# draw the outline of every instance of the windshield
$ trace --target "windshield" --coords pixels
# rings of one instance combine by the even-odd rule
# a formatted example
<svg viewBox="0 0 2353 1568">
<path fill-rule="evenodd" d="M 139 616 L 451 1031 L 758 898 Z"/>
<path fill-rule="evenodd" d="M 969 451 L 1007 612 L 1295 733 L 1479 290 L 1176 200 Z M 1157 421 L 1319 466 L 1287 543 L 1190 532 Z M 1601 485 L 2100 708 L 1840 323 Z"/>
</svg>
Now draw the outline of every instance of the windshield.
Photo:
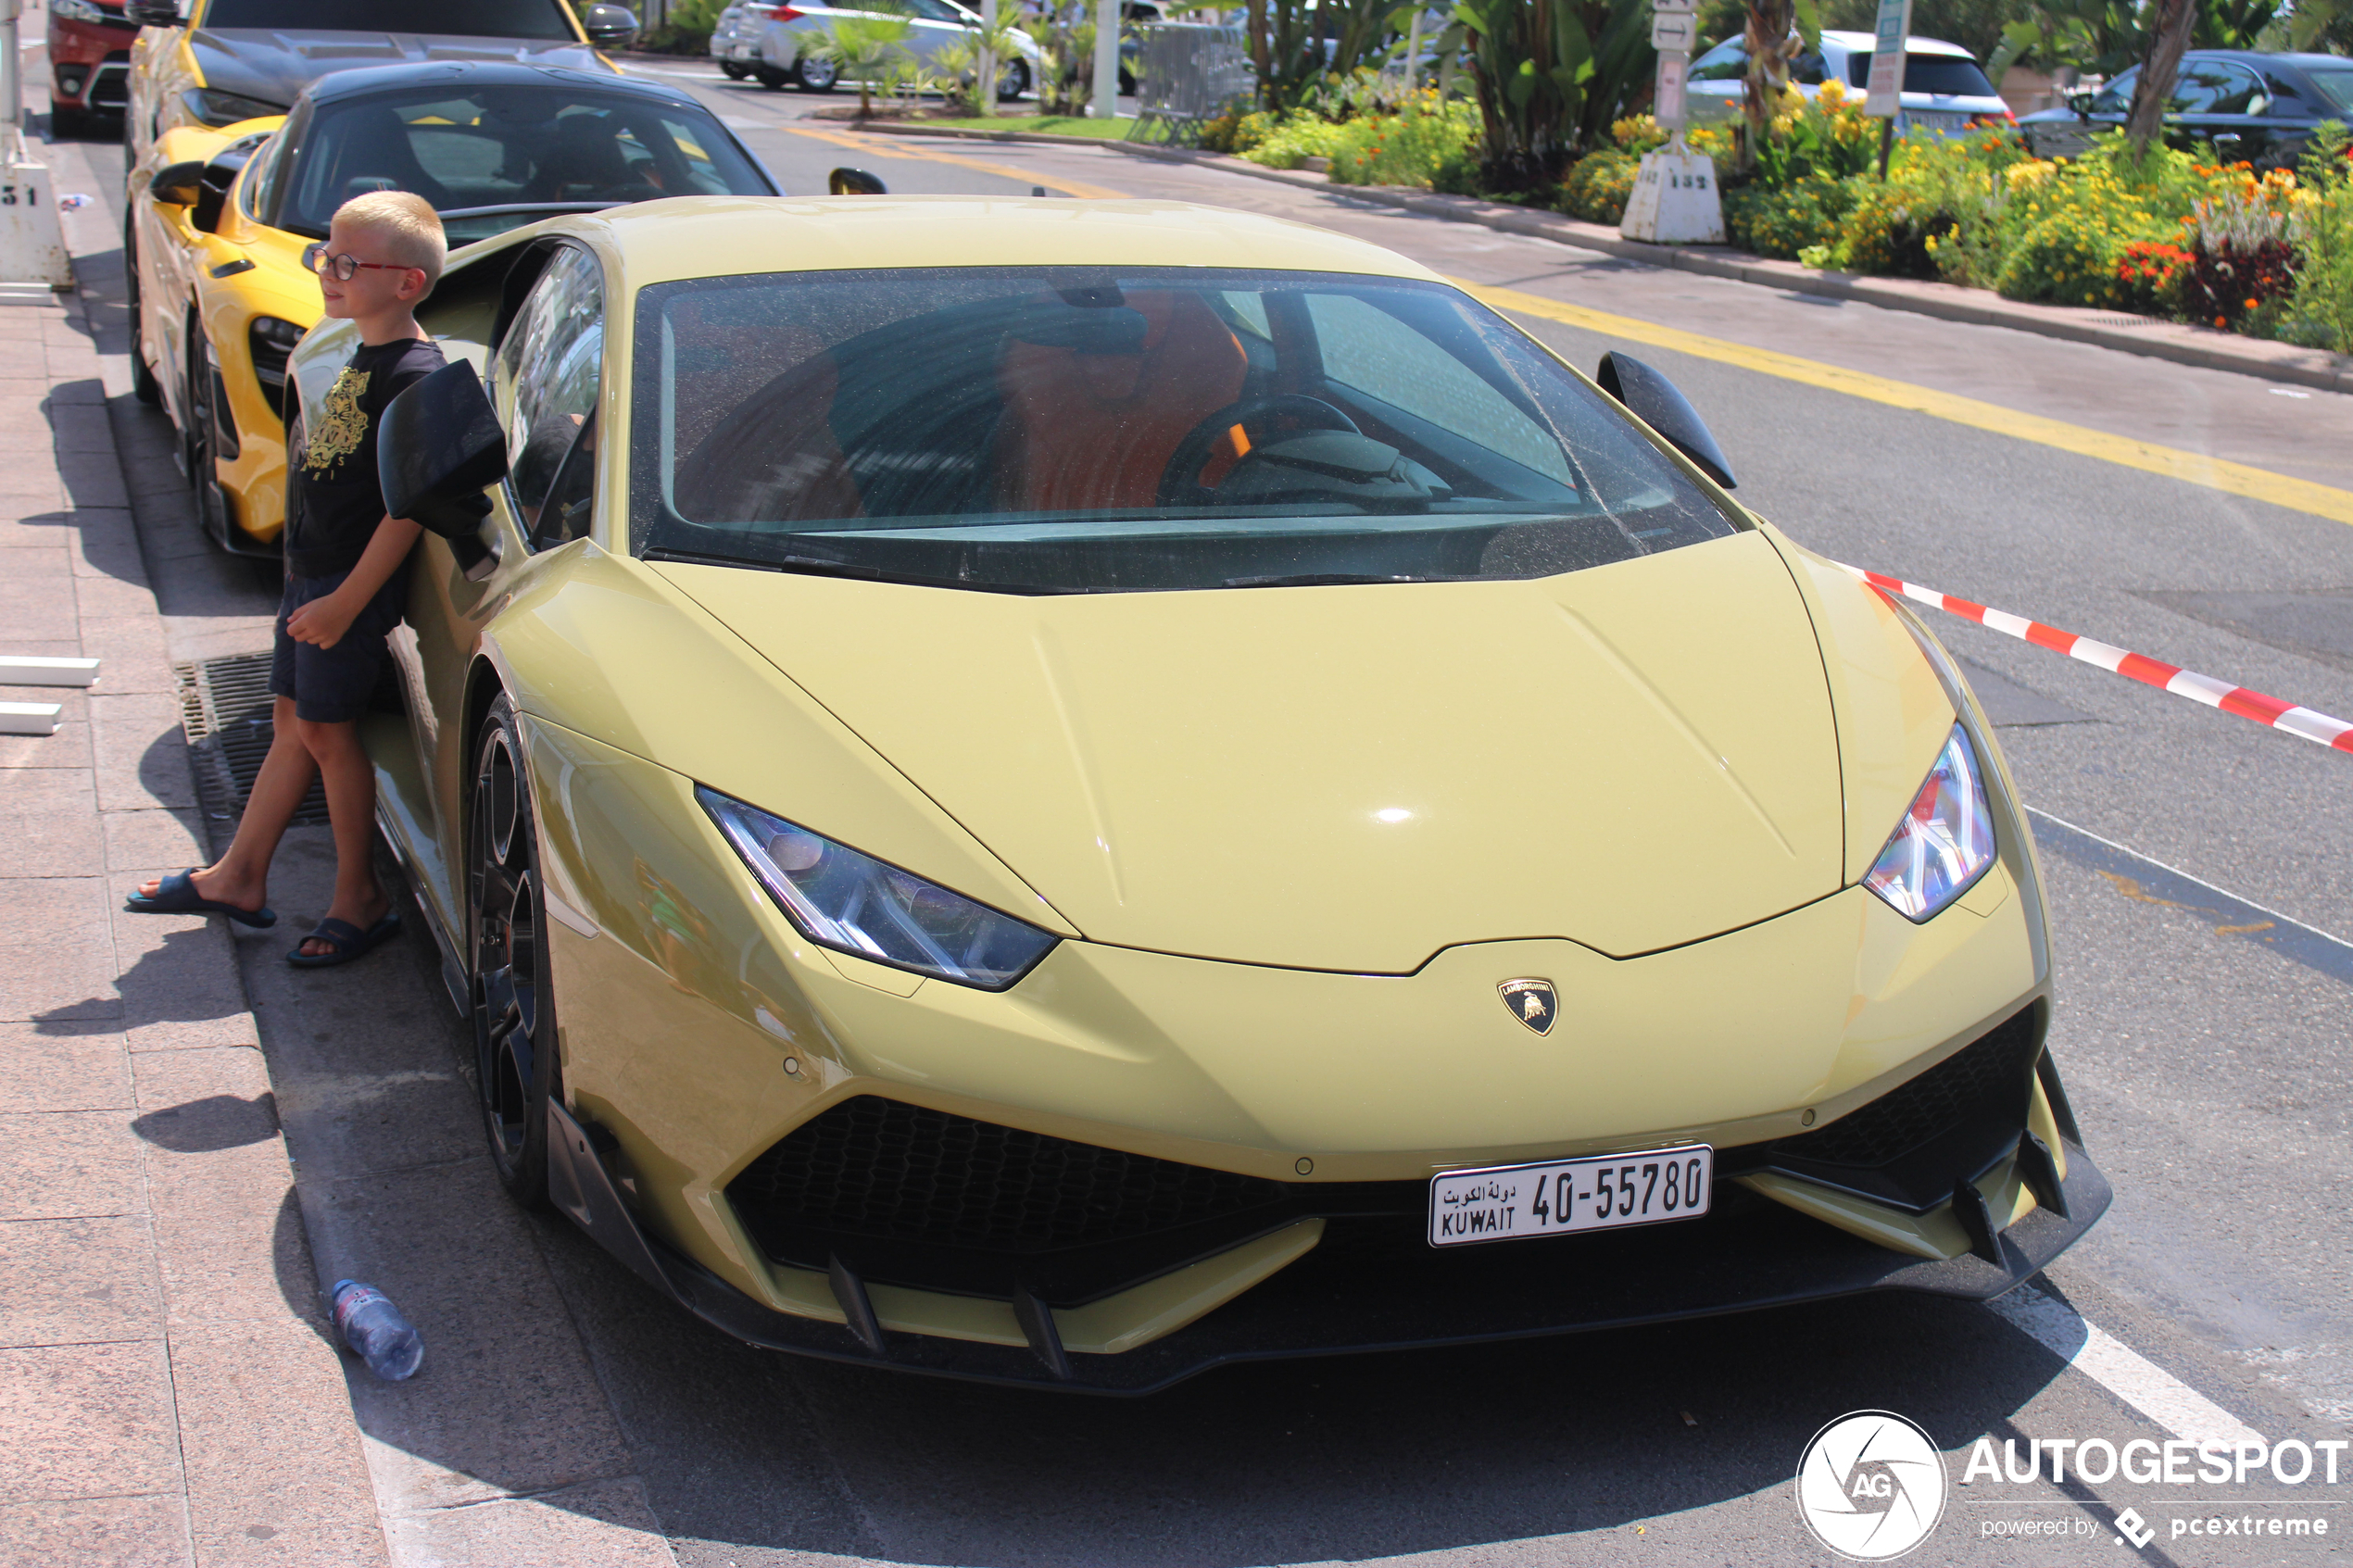
<svg viewBox="0 0 2353 1568">
<path fill-rule="evenodd" d="M 717 124 L 698 108 L 569 85 L 519 83 L 457 89 L 440 83 L 318 107 L 273 222 L 295 232 L 323 238 L 333 213 L 344 201 L 371 190 L 397 189 L 422 194 L 442 214 L 453 247 L 568 208 L 575 210 L 674 195 L 770 194 L 773 190 Z"/>
<path fill-rule="evenodd" d="M 559 0 L 399 0 L 397 6 L 388 6 L 384 0 L 212 0 L 204 14 L 203 26 L 213 29 L 384 31 L 577 42 L 577 36 L 564 15 Z"/>
<path fill-rule="evenodd" d="M 1212 270 L 1037 268 L 819 272 L 701 280 L 648 287 L 638 295 L 632 509 L 635 546 L 647 554 L 1020 592 L 1076 592 L 1542 576 L 1633 558 L 1731 533 L 1737 526 L 1616 408 L 1492 314 L 1441 284 L 1350 275 Z"/>
</svg>

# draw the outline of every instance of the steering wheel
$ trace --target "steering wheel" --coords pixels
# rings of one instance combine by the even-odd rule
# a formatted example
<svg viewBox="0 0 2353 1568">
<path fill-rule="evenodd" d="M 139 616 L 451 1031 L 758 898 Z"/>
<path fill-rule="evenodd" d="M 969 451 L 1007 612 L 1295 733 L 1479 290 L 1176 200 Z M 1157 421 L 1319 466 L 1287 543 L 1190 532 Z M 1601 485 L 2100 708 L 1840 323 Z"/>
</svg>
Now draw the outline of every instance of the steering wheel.
<svg viewBox="0 0 2353 1568">
<path fill-rule="evenodd" d="M 1302 394 L 1279 394 L 1241 399 L 1209 415 L 1198 422 L 1178 444 L 1161 478 L 1156 499 L 1160 507 L 1191 507 L 1215 504 L 1215 488 L 1199 483 L 1199 475 L 1217 440 L 1237 424 L 1252 434 L 1253 421 L 1287 416 L 1303 422 L 1310 428 L 1362 433 L 1361 429 L 1345 412 L 1325 400 Z"/>
</svg>

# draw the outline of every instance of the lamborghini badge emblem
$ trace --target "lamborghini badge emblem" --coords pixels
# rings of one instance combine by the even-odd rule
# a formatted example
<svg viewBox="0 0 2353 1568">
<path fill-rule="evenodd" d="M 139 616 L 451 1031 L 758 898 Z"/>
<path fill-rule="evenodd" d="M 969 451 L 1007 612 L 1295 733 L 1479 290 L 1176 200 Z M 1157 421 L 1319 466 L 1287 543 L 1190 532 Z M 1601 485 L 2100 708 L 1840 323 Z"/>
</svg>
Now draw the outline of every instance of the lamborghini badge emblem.
<svg viewBox="0 0 2353 1568">
<path fill-rule="evenodd" d="M 1557 1018 L 1557 998 L 1554 985 L 1548 979 L 1522 978 L 1504 982 L 1498 986 L 1501 997 L 1515 1018 L 1540 1035 L 1548 1035 Z"/>
</svg>

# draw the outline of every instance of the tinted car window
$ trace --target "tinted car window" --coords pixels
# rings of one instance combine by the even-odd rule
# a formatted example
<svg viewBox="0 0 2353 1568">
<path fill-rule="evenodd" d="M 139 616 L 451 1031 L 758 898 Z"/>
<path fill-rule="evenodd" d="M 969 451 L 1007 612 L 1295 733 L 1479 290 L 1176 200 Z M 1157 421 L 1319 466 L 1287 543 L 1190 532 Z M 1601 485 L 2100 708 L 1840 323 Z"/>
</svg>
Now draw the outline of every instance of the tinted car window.
<svg viewBox="0 0 2353 1568">
<path fill-rule="evenodd" d="M 1903 92 L 1944 95 L 1994 96 L 1995 91 L 1981 68 L 1972 60 L 1957 56 L 1906 54 Z M 1867 52 L 1848 56 L 1847 70 L 1850 85 L 1868 87 L 1873 54 Z"/>
<path fill-rule="evenodd" d="M 2242 115 L 2248 112 L 2248 104 L 2260 89 L 2253 73 L 2228 62 L 2206 61 L 2186 63 L 2181 69 L 2167 112 L 2189 115 Z"/>
<path fill-rule="evenodd" d="M 224 29 L 372 31 L 381 33 L 390 27 L 404 32 L 469 36 L 490 36 L 576 42 L 577 36 L 556 0 L 398 0 L 397 6 L 387 6 L 384 0 L 212 0 L 203 17 L 204 27 Z"/>
<path fill-rule="evenodd" d="M 1744 75 L 1747 60 L 1744 46 L 1739 39 L 1726 41 L 1710 49 L 1692 63 L 1687 74 L 1689 81 L 1717 81 L 1736 80 Z"/>
<path fill-rule="evenodd" d="M 2105 86 L 2095 96 L 2091 108 L 2091 113 L 2106 116 L 2121 116 L 2128 113 L 2136 86 L 2138 66 L 2122 72 Z"/>
<path fill-rule="evenodd" d="M 987 269 L 776 274 L 659 284 L 637 296 L 631 509 L 635 546 L 648 553 L 1022 593 L 1196 589 L 1301 581 L 1529 578 L 1607 564 L 1730 534 L 1739 525 L 1609 401 L 1491 313 L 1440 284 L 1358 276 L 1207 269 Z"/>
<path fill-rule="evenodd" d="M 514 84 L 459 90 L 429 86 L 320 107 L 276 220 L 279 227 L 321 236 L 340 203 L 371 189 L 401 189 L 422 194 L 445 215 L 480 208 L 623 203 L 672 195 L 769 194 L 770 187 L 720 127 L 700 110 L 585 88 Z M 539 216 L 528 211 L 444 219 L 453 246 L 484 237 Z"/>
<path fill-rule="evenodd" d="M 601 275 L 594 257 L 567 245 L 549 262 L 499 348 L 496 370 L 498 390 L 511 399 L 506 410 L 511 483 L 526 531 L 538 537 L 548 532 L 541 513 L 562 461 L 595 411 L 601 370 L 603 322 Z"/>
<path fill-rule="evenodd" d="M 2353 66 L 2342 67 L 2306 68 L 2306 75 L 2332 110 L 2340 113 L 2353 109 Z"/>
</svg>

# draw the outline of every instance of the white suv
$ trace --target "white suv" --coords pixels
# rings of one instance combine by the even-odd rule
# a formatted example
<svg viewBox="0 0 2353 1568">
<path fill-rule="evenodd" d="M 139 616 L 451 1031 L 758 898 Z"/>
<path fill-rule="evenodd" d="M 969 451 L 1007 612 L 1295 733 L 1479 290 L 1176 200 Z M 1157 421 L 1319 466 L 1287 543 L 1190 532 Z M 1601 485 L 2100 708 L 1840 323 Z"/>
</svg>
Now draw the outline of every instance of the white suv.
<svg viewBox="0 0 2353 1568">
<path fill-rule="evenodd" d="M 870 10 L 824 5 L 812 0 L 793 0 L 790 4 L 744 6 L 743 9 L 753 19 L 762 18 L 756 56 L 747 72 L 773 90 L 789 83 L 808 92 L 831 92 L 840 80 L 838 65 L 806 52 L 833 17 L 891 14 L 907 16 L 913 27 L 907 44 L 918 58 L 929 64 L 938 53 L 979 27 L 977 16 L 949 0 L 894 0 L 893 5 Z M 997 94 L 1000 101 L 1013 101 L 1033 90 L 1039 77 L 1039 50 L 1026 34 L 1014 34 L 1014 56 L 1000 63 Z"/>
<path fill-rule="evenodd" d="M 1899 136 L 1914 128 L 1949 134 L 1987 123 L 2014 124 L 2016 119 L 1968 48 L 1948 42 L 1915 36 L 1906 39 L 1905 80 L 1895 128 Z M 1689 72 L 1688 104 L 1694 124 L 1738 116 L 1744 99 L 1747 61 L 1743 38 L 1732 37 L 1694 59 Z M 1869 32 L 1823 31 L 1818 52 L 1802 51 L 1791 69 L 1792 82 L 1811 98 L 1825 80 L 1837 80 L 1858 93 L 1867 86 L 1877 38 Z"/>
</svg>

